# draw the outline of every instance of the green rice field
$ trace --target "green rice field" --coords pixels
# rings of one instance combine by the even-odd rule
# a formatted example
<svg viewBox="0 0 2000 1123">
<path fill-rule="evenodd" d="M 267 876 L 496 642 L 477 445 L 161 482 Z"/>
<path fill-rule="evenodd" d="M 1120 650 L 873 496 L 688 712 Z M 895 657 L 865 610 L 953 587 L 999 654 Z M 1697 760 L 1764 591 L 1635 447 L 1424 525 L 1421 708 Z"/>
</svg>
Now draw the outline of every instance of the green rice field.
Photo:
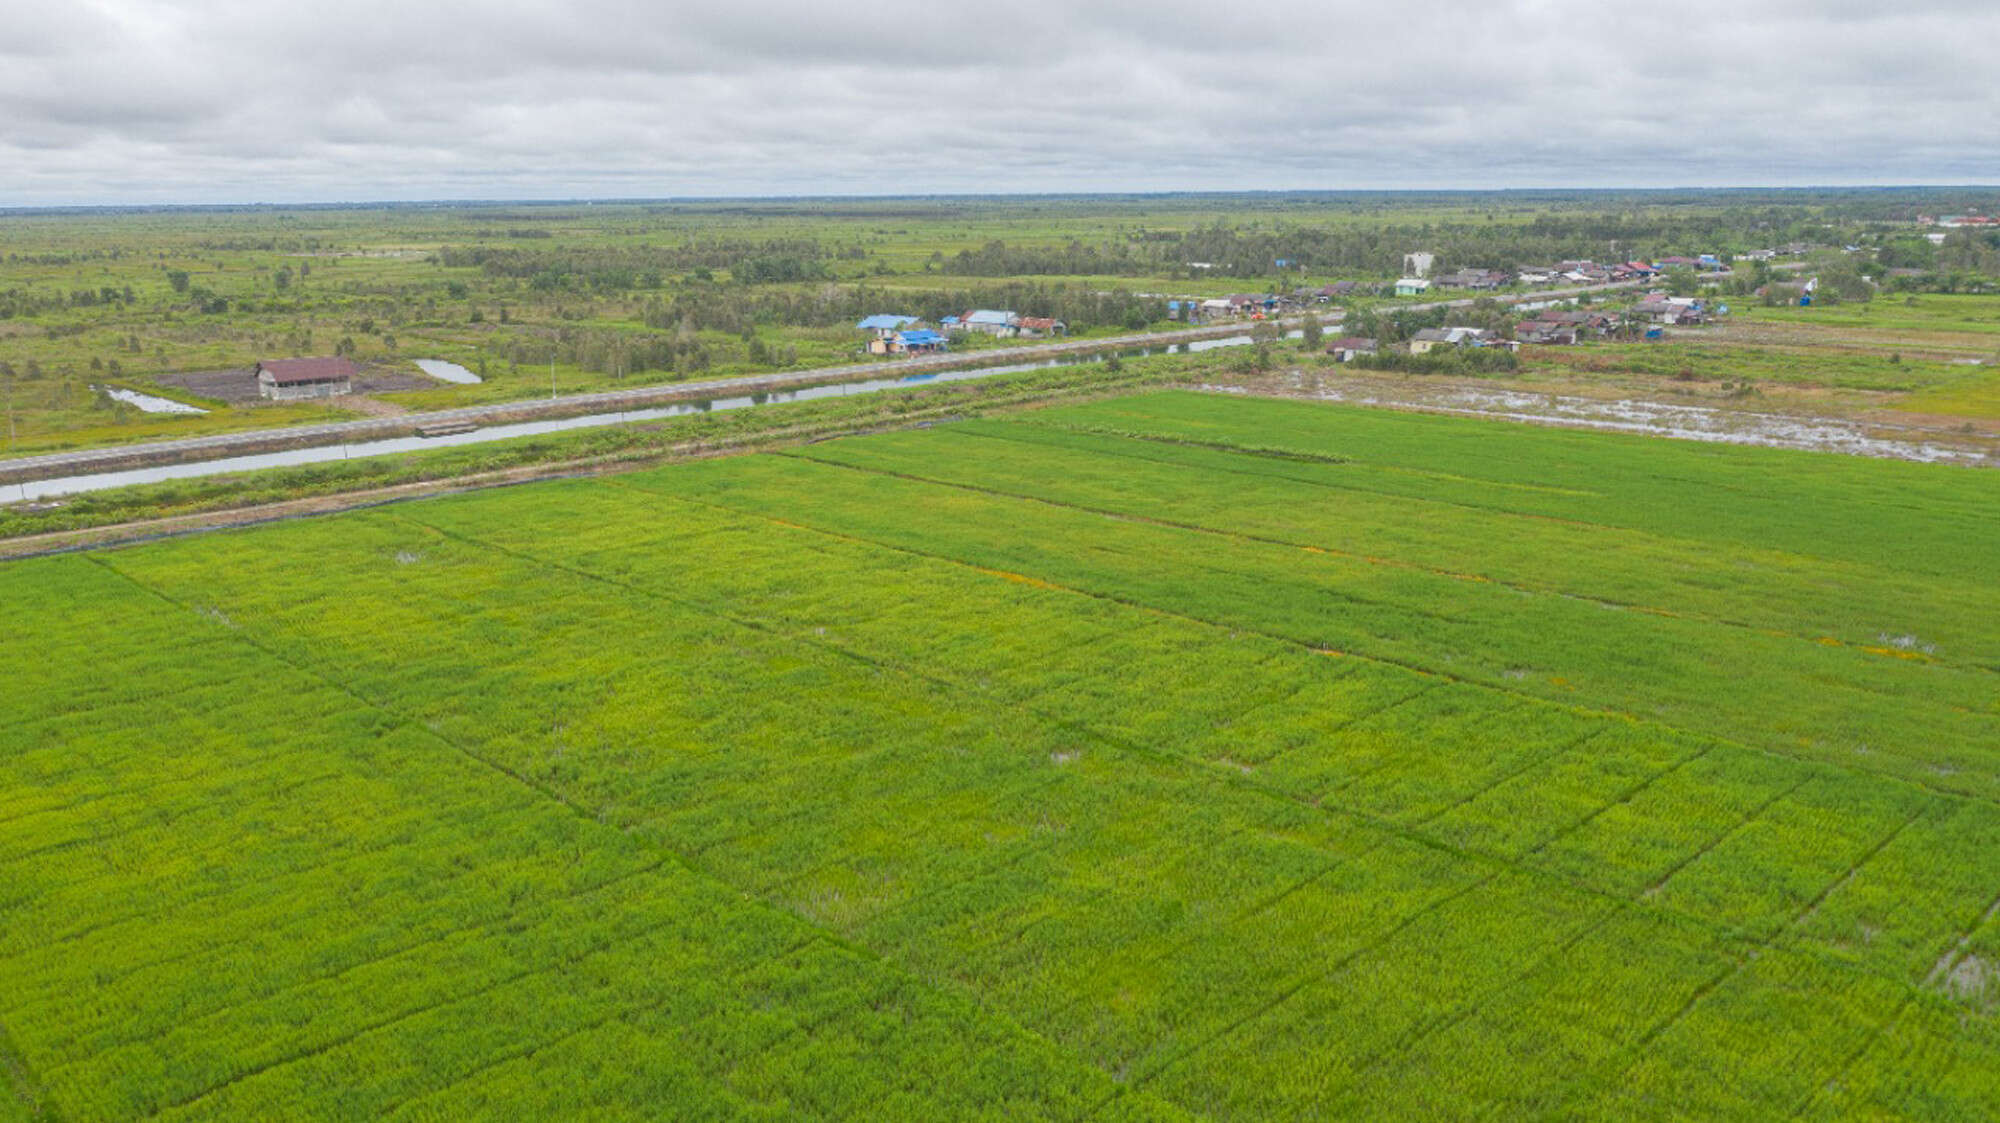
<svg viewBox="0 0 2000 1123">
<path fill-rule="evenodd" d="M 0 566 L 0 1120 L 441 1119 L 1993 1119 L 2000 1078 L 2000 474 L 1972 469 L 1633 437 L 1191 392 L 1160 392 L 616 475 L 524 485 Z"/>
</svg>

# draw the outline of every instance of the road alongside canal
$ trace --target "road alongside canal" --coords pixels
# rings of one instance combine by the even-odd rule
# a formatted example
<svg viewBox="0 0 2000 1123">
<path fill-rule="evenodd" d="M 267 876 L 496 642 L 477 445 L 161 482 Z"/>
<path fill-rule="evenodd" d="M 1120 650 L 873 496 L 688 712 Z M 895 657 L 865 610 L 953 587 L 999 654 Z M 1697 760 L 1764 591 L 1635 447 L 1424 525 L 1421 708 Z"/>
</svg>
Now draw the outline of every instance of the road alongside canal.
<svg viewBox="0 0 2000 1123">
<path fill-rule="evenodd" d="M 1051 362 L 1098 353 L 1211 341 L 1248 340 L 1246 323 L 1234 322 L 1197 328 L 1012 347 L 976 352 L 857 363 L 817 369 L 663 384 L 332 423 L 76 450 L 0 461 L 0 485 L 158 466 L 225 459 L 284 450 L 367 443 L 432 431 L 624 412 L 672 403 L 791 390 L 847 382 L 1024 363 Z M 1499 297 L 1505 303 L 1537 302 L 1635 287 L 1639 282 L 1621 282 Z M 1397 305 L 1394 311 L 1423 311 L 1471 305 L 1476 298 Z M 1278 321 L 1282 328 L 1295 328 L 1306 319 L 1303 315 Z M 1338 324 L 1338 311 L 1323 317 L 1323 323 Z"/>
</svg>

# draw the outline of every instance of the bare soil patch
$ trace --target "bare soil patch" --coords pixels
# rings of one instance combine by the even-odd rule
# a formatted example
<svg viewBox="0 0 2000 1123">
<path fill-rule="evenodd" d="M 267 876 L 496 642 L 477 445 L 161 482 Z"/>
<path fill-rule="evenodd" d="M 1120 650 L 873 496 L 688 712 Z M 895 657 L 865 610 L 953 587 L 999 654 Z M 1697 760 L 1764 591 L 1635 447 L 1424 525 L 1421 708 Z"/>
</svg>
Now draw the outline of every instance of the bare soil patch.
<svg viewBox="0 0 2000 1123">
<path fill-rule="evenodd" d="M 224 402 L 232 406 L 253 405 L 261 401 L 254 373 L 249 367 L 211 371 L 174 373 L 157 376 L 151 380 L 164 387 L 180 389 L 199 396 Z"/>
<path fill-rule="evenodd" d="M 162 386 L 180 389 L 233 406 L 255 406 L 267 403 L 260 395 L 254 371 L 248 368 L 166 374 L 152 380 Z M 387 407 L 390 413 L 384 413 L 356 401 L 359 396 L 436 388 L 439 382 L 422 376 L 377 366 L 368 366 L 354 381 L 354 394 L 337 399 L 340 406 L 371 415 L 391 415 L 404 412 L 400 407 Z"/>
<path fill-rule="evenodd" d="M 342 397 L 336 400 L 342 409 L 361 414 L 368 417 L 396 417 L 410 412 L 405 406 L 363 395 L 357 394 Z"/>
<path fill-rule="evenodd" d="M 1833 351 L 1868 354 L 1900 354 L 1907 358 L 1953 361 L 1994 356 L 1996 347 L 1993 336 L 1949 331 L 1897 331 L 1845 325 L 1822 325 L 1750 320 L 1716 323 L 1692 332 L 1683 331 L 1667 333 L 1676 342 L 1777 347 L 1807 352 Z"/>
</svg>

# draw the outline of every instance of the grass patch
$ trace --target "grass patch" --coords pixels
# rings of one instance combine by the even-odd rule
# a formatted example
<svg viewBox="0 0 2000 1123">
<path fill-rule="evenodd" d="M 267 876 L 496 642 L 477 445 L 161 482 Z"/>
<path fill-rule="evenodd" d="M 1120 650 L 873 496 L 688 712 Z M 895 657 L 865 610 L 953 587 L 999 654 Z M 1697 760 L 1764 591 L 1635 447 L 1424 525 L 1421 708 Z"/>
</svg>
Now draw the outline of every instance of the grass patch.
<svg viewBox="0 0 2000 1123">
<path fill-rule="evenodd" d="M 2000 1014 L 1976 981 L 2000 952 L 2000 732 L 1991 473 L 1186 393 L 1159 393 L 619 475 L 496 489 L 310 520 L 0 565 L 0 601 L 23 642 L 0 645 L 0 866 L 0 1073 L 65 1119 L 690 1115 L 1023 1118 L 1375 1115 L 1766 1119 L 1792 1111 L 1970 1120 L 1992 1103 Z"/>
</svg>

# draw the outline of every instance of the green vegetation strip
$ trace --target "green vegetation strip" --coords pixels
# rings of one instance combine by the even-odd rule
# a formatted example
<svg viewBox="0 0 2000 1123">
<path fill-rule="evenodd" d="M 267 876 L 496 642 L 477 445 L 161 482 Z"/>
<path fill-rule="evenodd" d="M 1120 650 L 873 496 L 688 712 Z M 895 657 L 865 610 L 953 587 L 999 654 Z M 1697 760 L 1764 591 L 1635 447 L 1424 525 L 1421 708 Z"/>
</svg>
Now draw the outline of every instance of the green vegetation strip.
<svg viewBox="0 0 2000 1123">
<path fill-rule="evenodd" d="M 0 506 L 0 539 L 55 533 L 428 482 L 453 480 L 554 464 L 584 470 L 756 446 L 761 443 L 820 439 L 878 426 L 907 425 L 1056 398 L 1111 393 L 1180 379 L 1214 360 L 1193 356 L 1165 356 L 1132 361 L 1115 370 L 1092 364 L 846 397 L 836 397 L 571 431 L 473 445 L 127 486 L 64 497 L 54 504 Z"/>
<path fill-rule="evenodd" d="M 61 1118 L 828 1117 L 1981 1118 L 2000 1094 L 2000 715 L 1993 710 L 1993 477 L 1984 473 L 1184 394 L 1156 394 L 757 456 L 528 486 L 0 567 L 0 602 L 33 643 L 0 646 L 12 703 L 0 721 L 0 1065 L 22 1110 Z"/>
</svg>

